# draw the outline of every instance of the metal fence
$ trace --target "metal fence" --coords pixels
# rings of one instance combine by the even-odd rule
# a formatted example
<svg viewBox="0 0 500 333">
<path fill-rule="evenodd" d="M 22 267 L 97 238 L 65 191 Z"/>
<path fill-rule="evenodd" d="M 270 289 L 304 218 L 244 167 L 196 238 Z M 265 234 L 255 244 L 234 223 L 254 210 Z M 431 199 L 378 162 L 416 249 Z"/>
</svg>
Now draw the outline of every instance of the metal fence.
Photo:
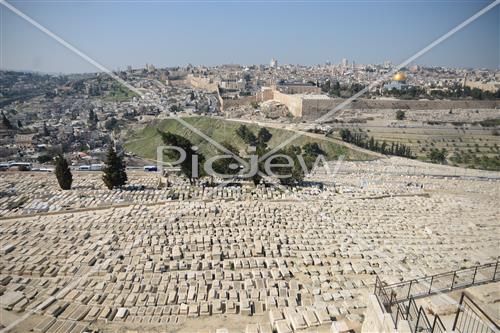
<svg viewBox="0 0 500 333">
<path fill-rule="evenodd" d="M 459 307 L 456 314 L 453 326 L 453 331 L 464 333 L 474 332 L 483 333 L 495 333 L 499 332 L 500 327 L 465 293 L 462 293 L 460 300 Z"/>
<path fill-rule="evenodd" d="M 385 286 L 383 287 L 389 295 L 394 295 L 393 301 L 398 302 L 406 301 L 411 297 L 415 299 L 428 296 L 432 294 L 464 288 L 474 285 L 500 280 L 500 273 L 498 269 L 499 261 L 496 262 L 459 270 L 438 274 L 431 276 L 415 279 Z"/>
<path fill-rule="evenodd" d="M 422 306 L 417 307 L 415 299 L 438 293 L 500 280 L 500 275 L 497 262 L 435 275 L 385 286 L 377 275 L 374 292 L 381 307 L 384 311 L 390 314 L 396 329 L 400 320 L 407 321 L 412 332 L 443 333 L 447 331 L 438 315 L 430 319 Z M 468 297 L 463 292 L 456 315 L 453 330 L 462 333 L 498 333 L 498 326 Z"/>
<path fill-rule="evenodd" d="M 422 306 L 417 307 L 414 298 L 410 296 L 410 298 L 403 301 L 398 301 L 396 292 L 392 291 L 389 297 L 387 293 L 386 286 L 385 288 L 377 275 L 375 287 L 375 295 L 376 295 L 380 305 L 386 312 L 390 314 L 396 329 L 400 320 L 408 321 L 412 333 L 422 332 L 433 333 L 444 333 L 446 330 L 440 318 L 436 315 L 432 321 L 429 319 Z"/>
</svg>

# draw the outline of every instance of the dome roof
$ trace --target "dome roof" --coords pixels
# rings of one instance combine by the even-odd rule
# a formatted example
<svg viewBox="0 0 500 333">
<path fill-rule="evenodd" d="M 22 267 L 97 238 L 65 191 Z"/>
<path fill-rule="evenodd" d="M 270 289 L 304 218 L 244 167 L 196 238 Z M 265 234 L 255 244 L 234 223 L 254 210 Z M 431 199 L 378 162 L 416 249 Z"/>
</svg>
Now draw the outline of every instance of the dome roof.
<svg viewBox="0 0 500 333">
<path fill-rule="evenodd" d="M 393 80 L 396 81 L 405 81 L 406 79 L 406 75 L 402 72 L 398 72 L 393 76 Z"/>
</svg>

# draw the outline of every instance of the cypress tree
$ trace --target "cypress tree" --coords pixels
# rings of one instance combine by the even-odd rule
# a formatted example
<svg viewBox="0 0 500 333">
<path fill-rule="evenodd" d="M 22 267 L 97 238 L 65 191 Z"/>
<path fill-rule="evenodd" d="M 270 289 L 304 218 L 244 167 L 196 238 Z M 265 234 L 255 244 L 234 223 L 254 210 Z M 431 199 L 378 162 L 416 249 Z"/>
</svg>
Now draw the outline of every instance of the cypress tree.
<svg viewBox="0 0 500 333">
<path fill-rule="evenodd" d="M 123 186 L 127 181 L 127 175 L 125 169 L 126 168 L 122 157 L 118 156 L 114 148 L 111 145 L 107 154 L 107 158 L 105 162 L 103 180 L 106 186 L 111 190 L 111 189 Z"/>
<path fill-rule="evenodd" d="M 66 190 L 67 190 L 71 189 L 72 181 L 72 174 L 70 170 L 69 165 L 66 159 L 60 154 L 55 158 L 55 167 L 56 165 L 55 172 L 56 176 L 61 189 Z"/>
</svg>

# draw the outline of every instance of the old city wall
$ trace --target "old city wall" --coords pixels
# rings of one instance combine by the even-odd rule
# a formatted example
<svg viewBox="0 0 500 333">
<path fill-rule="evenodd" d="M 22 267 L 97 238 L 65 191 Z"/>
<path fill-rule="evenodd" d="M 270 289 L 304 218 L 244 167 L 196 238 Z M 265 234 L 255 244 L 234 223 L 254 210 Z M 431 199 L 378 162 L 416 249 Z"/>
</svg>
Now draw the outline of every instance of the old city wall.
<svg viewBox="0 0 500 333">
<path fill-rule="evenodd" d="M 369 109 L 400 109 L 423 110 L 454 109 L 472 109 L 476 108 L 481 109 L 489 109 L 498 107 L 500 105 L 499 101 L 491 100 L 457 100 L 459 101 L 446 100 L 381 100 L 362 99 L 354 102 L 351 108 L 360 109 L 366 108 Z"/>
<path fill-rule="evenodd" d="M 463 109 L 491 109 L 500 108 L 500 101 L 490 100 L 462 100 L 458 101 L 444 100 L 386 100 L 358 99 L 346 107 L 352 109 L 390 109 L 413 110 L 430 110 Z M 336 99 L 310 98 L 299 94 L 295 95 L 285 94 L 278 91 L 274 90 L 272 99 L 285 105 L 295 117 L 303 117 L 307 119 L 316 119 L 322 116 L 346 100 L 345 99 L 335 98 Z M 263 92 L 262 96 L 262 100 L 269 100 L 269 92 Z"/>
<path fill-rule="evenodd" d="M 237 107 L 251 104 L 253 102 L 259 101 L 259 99 L 257 95 L 253 96 L 247 96 L 236 99 L 223 99 L 219 94 L 219 101 L 221 105 L 221 110 L 225 110 L 230 107 Z"/>
<path fill-rule="evenodd" d="M 315 119 L 320 117 L 346 100 L 345 99 L 335 98 L 308 98 L 301 94 L 289 94 L 283 93 L 274 89 L 267 88 L 258 93 L 254 96 L 248 96 L 236 99 L 224 99 L 218 95 L 222 110 L 232 107 L 237 107 L 250 104 L 255 101 L 260 102 L 274 100 L 285 105 L 293 116 L 298 117 L 303 117 L 309 119 Z M 497 100 L 460 100 L 456 101 L 448 100 L 415 100 L 367 99 L 357 99 L 345 108 L 352 109 L 390 109 L 413 110 L 435 110 L 458 109 L 496 109 L 500 108 L 500 102 Z M 212 92 L 218 92 L 218 84 L 207 78 L 196 77 L 189 73 L 186 79 L 193 87 L 206 90 Z"/>
<path fill-rule="evenodd" d="M 217 92 L 218 90 L 218 85 L 217 83 L 210 80 L 209 78 L 197 77 L 191 74 L 189 74 L 186 79 L 189 84 L 195 88 L 202 89 L 211 92 Z"/>
<path fill-rule="evenodd" d="M 301 96 L 302 95 L 291 95 L 282 93 L 278 91 L 274 91 L 273 94 L 274 92 L 273 100 L 274 100 L 285 105 L 293 116 L 296 117 L 301 117 L 303 114 L 303 100 Z"/>
<path fill-rule="evenodd" d="M 271 100 L 274 98 L 274 93 L 272 89 L 269 88 L 265 88 L 258 92 L 257 95 L 258 102 L 262 102 L 266 101 Z"/>
<path fill-rule="evenodd" d="M 413 110 L 436 110 L 459 109 L 494 109 L 500 107 L 499 101 L 491 100 L 462 100 L 458 101 L 444 100 L 383 100 L 359 99 L 346 106 L 346 109 L 390 109 Z M 302 116 L 305 118 L 317 118 L 325 114 L 346 100 L 338 99 L 303 99 Z"/>
<path fill-rule="evenodd" d="M 308 98 L 304 99 L 303 98 L 302 116 L 307 119 L 312 118 L 318 118 L 334 108 L 335 106 L 339 105 L 342 101 L 338 100 L 328 99 L 306 99 Z"/>
</svg>

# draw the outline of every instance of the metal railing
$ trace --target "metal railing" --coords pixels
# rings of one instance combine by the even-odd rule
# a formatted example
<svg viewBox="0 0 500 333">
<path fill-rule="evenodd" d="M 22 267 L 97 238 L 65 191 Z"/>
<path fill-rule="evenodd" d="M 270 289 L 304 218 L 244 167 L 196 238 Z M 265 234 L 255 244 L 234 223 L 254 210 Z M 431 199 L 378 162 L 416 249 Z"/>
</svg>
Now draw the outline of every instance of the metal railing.
<svg viewBox="0 0 500 333">
<path fill-rule="evenodd" d="M 475 332 L 486 333 L 496 333 L 500 331 L 500 328 L 498 324 L 488 316 L 488 314 L 481 309 L 466 293 L 462 293 L 459 304 L 459 307 L 456 314 L 452 330 L 461 333 Z"/>
<path fill-rule="evenodd" d="M 422 306 L 417 306 L 413 297 L 403 301 L 397 301 L 395 293 L 391 293 L 391 296 L 388 295 L 386 289 L 377 275 L 375 287 L 375 294 L 377 297 L 379 304 L 386 312 L 390 314 L 396 329 L 400 320 L 407 321 L 410 327 L 412 333 L 422 332 L 435 333 L 445 333 L 446 330 L 441 320 L 438 315 L 435 315 L 431 325 L 431 322 Z"/>
<path fill-rule="evenodd" d="M 497 262 L 435 275 L 388 285 L 384 285 L 378 276 L 376 277 L 374 293 L 382 309 L 392 317 L 396 330 L 400 320 L 407 321 L 412 332 L 444 333 L 446 329 L 438 315 L 430 319 L 422 306 L 418 307 L 415 302 L 416 298 L 424 297 L 441 292 L 445 292 L 471 286 L 500 280 L 500 274 Z M 485 329 L 494 327 L 498 328 L 487 315 L 477 316 L 484 313 L 470 298 L 462 294 L 454 325 L 458 332 L 462 333 L 479 332 L 483 333 L 498 332 Z M 486 321 L 480 319 L 485 317 Z"/>
<path fill-rule="evenodd" d="M 436 293 L 445 292 L 500 280 L 500 272 L 498 269 L 499 261 L 477 266 L 429 276 L 384 286 L 384 288 L 389 295 L 395 294 L 393 301 L 398 302 L 407 301 L 410 297 L 415 299 L 428 296 Z"/>
</svg>

